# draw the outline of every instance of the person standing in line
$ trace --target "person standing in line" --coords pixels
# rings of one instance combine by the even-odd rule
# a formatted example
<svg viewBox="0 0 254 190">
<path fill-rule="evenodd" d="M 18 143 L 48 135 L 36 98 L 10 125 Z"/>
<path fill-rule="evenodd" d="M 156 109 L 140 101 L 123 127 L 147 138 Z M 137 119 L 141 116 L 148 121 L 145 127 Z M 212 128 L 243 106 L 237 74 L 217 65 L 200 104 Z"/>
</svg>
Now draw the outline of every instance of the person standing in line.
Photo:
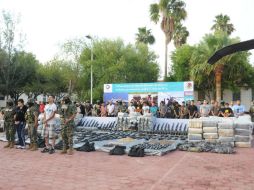
<svg viewBox="0 0 254 190">
<path fill-rule="evenodd" d="M 148 102 L 144 101 L 146 102 L 143 102 L 142 111 L 142 115 L 144 115 L 150 113 L 150 107 L 148 106 Z"/>
<path fill-rule="evenodd" d="M 46 138 L 45 139 L 45 143 L 46 147 L 40 152 L 44 153 L 48 152 L 49 154 L 53 154 L 55 151 L 54 147 L 55 145 L 55 140 L 56 134 L 55 130 L 56 122 L 55 113 L 56 115 L 57 108 L 56 104 L 54 102 L 54 96 L 50 95 L 48 98 L 48 103 L 45 107 L 44 112 L 44 116 L 42 133 L 42 137 Z"/>
<path fill-rule="evenodd" d="M 210 115 L 211 114 L 213 116 L 218 116 L 219 114 L 220 107 L 218 101 L 214 101 L 214 103 L 211 109 Z"/>
<path fill-rule="evenodd" d="M 62 120 L 63 123 L 62 124 L 61 132 L 63 143 L 63 149 L 60 154 L 64 154 L 68 153 L 70 155 L 74 154 L 73 153 L 73 135 L 75 123 L 74 124 L 74 119 L 77 113 L 76 107 L 73 105 L 69 97 L 67 96 L 62 100 L 64 101 L 61 107 L 61 113 L 60 113 Z"/>
<path fill-rule="evenodd" d="M 7 102 L 7 106 L 3 111 L 4 126 L 6 134 L 6 138 L 8 142 L 8 144 L 3 147 L 5 148 L 14 148 L 15 140 L 15 135 L 16 129 L 14 125 L 14 120 L 15 110 L 13 106 L 14 104 L 12 99 L 8 99 Z"/>
<path fill-rule="evenodd" d="M 158 112 L 158 108 L 155 103 L 156 102 L 152 102 L 150 109 L 150 113 L 152 113 L 154 117 L 157 117 Z"/>
<path fill-rule="evenodd" d="M 40 113 L 44 112 L 45 105 L 41 100 L 39 103 L 39 109 Z"/>
<path fill-rule="evenodd" d="M 198 116 L 198 109 L 194 102 L 194 101 L 193 99 L 190 103 L 190 105 L 188 106 L 189 118 L 191 119 L 199 117 Z"/>
<path fill-rule="evenodd" d="M 244 115 L 245 111 L 245 108 L 242 104 L 241 106 L 241 101 L 239 100 L 237 100 L 236 105 L 234 105 L 232 109 L 236 118 L 237 117 Z"/>
<path fill-rule="evenodd" d="M 33 151 L 38 150 L 37 143 L 37 134 L 38 122 L 38 118 L 39 112 L 35 104 L 35 103 L 34 99 L 29 99 L 27 103 L 28 104 L 28 108 L 26 114 L 25 113 L 26 122 L 28 126 L 28 132 L 30 140 L 29 150 Z"/>
<path fill-rule="evenodd" d="M 24 101 L 23 99 L 19 99 L 18 101 L 18 105 L 15 111 L 15 117 L 14 115 L 15 120 L 15 124 L 17 129 L 18 139 L 19 139 L 19 143 L 16 148 L 19 149 L 25 149 L 25 124 L 26 126 L 25 120 L 25 116 L 27 109 L 28 108 L 24 105 Z"/>
<path fill-rule="evenodd" d="M 107 106 L 107 112 L 109 117 L 114 117 L 114 104 L 112 102 L 111 100 Z"/>
<path fill-rule="evenodd" d="M 249 113 L 251 117 L 251 121 L 254 122 L 254 101 L 252 101 L 252 105 L 250 106 Z"/>
<path fill-rule="evenodd" d="M 210 113 L 211 109 L 211 108 L 210 104 L 209 106 L 207 100 L 204 100 L 203 103 L 204 104 L 200 106 L 200 116 L 203 117 L 208 117 Z"/>
</svg>

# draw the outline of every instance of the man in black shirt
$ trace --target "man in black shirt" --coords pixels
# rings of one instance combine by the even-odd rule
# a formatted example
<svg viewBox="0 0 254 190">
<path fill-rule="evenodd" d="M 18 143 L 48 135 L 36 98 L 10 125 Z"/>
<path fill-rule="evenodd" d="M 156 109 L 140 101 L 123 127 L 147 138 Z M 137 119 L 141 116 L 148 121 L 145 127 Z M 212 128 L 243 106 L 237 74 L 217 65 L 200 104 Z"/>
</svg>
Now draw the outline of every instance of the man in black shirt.
<svg viewBox="0 0 254 190">
<path fill-rule="evenodd" d="M 219 116 L 222 117 L 234 117 L 233 110 L 230 108 L 228 103 L 225 103 L 225 107 L 220 109 L 219 112 Z"/>
<path fill-rule="evenodd" d="M 188 106 L 189 116 L 190 119 L 195 118 L 197 117 L 198 109 L 196 105 L 194 105 L 194 100 L 192 100 L 190 105 Z"/>
<path fill-rule="evenodd" d="M 25 114 L 27 110 L 27 108 L 24 104 L 24 100 L 23 99 L 19 99 L 18 101 L 18 105 L 15 111 L 15 125 L 17 129 L 18 139 L 19 137 L 19 143 L 16 148 L 21 149 L 25 149 L 25 118 Z"/>
</svg>

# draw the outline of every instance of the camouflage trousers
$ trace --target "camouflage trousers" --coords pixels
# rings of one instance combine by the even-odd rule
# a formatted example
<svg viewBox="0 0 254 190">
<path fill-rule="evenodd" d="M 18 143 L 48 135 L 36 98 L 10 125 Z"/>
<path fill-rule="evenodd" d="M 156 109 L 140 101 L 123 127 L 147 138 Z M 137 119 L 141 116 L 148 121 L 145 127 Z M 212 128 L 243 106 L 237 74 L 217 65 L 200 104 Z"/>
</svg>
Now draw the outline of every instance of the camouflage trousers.
<svg viewBox="0 0 254 190">
<path fill-rule="evenodd" d="M 6 133 L 6 138 L 8 141 L 9 142 L 14 142 L 15 140 L 15 136 L 16 130 L 15 126 L 13 122 L 4 122 L 5 129 Z"/>
<path fill-rule="evenodd" d="M 35 128 L 35 124 L 33 123 L 28 123 L 28 133 L 30 140 L 30 144 L 37 143 L 37 128 Z"/>
<path fill-rule="evenodd" d="M 74 127 L 74 123 L 68 123 L 70 124 L 62 125 L 61 128 L 61 132 L 63 143 L 63 148 L 73 148 L 73 135 Z"/>
</svg>

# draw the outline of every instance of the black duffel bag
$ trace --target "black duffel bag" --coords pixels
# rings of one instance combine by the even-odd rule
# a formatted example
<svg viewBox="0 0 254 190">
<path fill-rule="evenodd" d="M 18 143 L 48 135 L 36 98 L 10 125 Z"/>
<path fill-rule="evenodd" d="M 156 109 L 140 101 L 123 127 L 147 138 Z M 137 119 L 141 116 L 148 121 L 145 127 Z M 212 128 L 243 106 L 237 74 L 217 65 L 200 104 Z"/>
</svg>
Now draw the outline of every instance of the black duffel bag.
<svg viewBox="0 0 254 190">
<path fill-rule="evenodd" d="M 124 155 L 125 153 L 126 146 L 124 146 L 116 145 L 111 151 L 110 149 L 109 155 Z"/>
<path fill-rule="evenodd" d="M 137 146 L 133 146 L 132 148 L 131 146 L 130 152 L 129 150 L 128 156 L 135 157 L 144 157 L 144 148 L 142 147 Z"/>
<path fill-rule="evenodd" d="M 87 141 L 84 145 L 76 149 L 78 151 L 88 152 L 95 151 L 94 143 L 90 143 Z"/>
</svg>

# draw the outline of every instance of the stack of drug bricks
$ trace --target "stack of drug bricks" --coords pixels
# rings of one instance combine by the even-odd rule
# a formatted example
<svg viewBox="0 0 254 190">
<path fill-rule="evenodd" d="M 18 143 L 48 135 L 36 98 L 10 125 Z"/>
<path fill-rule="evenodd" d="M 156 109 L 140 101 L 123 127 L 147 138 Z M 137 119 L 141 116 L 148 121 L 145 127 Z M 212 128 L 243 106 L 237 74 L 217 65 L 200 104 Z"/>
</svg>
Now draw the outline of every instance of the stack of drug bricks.
<svg viewBox="0 0 254 190">
<path fill-rule="evenodd" d="M 150 131 L 152 130 L 154 121 L 153 120 L 154 118 L 152 114 L 150 113 L 146 113 L 146 114 L 138 116 L 137 118 L 138 124 L 138 131 Z"/>
<path fill-rule="evenodd" d="M 190 121 L 189 119 L 188 134 L 188 141 L 193 142 L 197 142 L 202 140 L 203 138 L 203 134 L 202 136 L 203 132 L 202 125 L 202 120 L 198 119 L 191 119 Z"/>
<path fill-rule="evenodd" d="M 234 134 L 234 121 L 229 118 L 228 118 L 224 120 L 222 120 L 222 121 L 218 123 L 218 136 L 219 134 L 218 142 L 225 143 L 230 143 L 233 147 L 234 145 L 234 139 L 235 141 Z"/>
<path fill-rule="evenodd" d="M 205 141 L 210 142 L 217 142 L 219 136 L 218 133 L 218 120 L 214 118 L 202 118 L 203 134 L 203 139 L 204 137 Z"/>
<path fill-rule="evenodd" d="M 120 112 L 118 113 L 117 124 L 117 130 L 126 130 L 127 128 L 127 118 L 128 114 L 126 113 Z"/>
<path fill-rule="evenodd" d="M 246 148 L 251 147 L 252 133 L 252 123 L 249 121 L 244 120 L 240 119 L 239 119 L 234 123 L 235 129 L 235 146 L 238 147 Z"/>
<path fill-rule="evenodd" d="M 131 129 L 137 126 L 137 121 L 138 123 L 137 119 L 140 115 L 141 117 L 141 114 L 137 112 L 133 112 L 129 114 L 127 118 L 127 124 L 128 122 L 127 127 L 129 129 Z"/>
</svg>

